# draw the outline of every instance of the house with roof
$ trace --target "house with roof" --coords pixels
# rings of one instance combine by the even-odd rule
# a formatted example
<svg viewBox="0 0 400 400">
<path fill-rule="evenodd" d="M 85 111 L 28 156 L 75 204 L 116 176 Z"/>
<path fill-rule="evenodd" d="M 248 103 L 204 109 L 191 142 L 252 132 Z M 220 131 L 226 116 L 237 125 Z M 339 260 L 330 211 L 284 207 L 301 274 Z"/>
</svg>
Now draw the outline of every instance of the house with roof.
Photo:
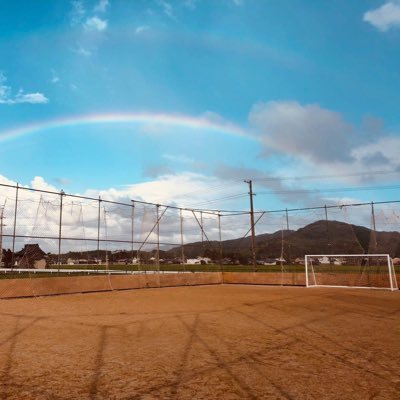
<svg viewBox="0 0 400 400">
<path fill-rule="evenodd" d="M 20 268 L 29 268 L 42 269 L 46 268 L 47 264 L 47 256 L 45 252 L 40 248 L 39 244 L 26 244 L 23 249 L 15 254 L 17 262 L 17 266 Z"/>
</svg>

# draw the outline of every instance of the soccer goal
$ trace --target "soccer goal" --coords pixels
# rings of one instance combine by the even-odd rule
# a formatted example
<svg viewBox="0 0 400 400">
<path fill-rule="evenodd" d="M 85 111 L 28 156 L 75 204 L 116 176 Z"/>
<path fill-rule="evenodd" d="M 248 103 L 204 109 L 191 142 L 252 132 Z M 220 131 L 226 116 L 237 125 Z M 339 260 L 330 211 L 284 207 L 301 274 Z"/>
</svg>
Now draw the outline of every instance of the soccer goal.
<svg viewBox="0 0 400 400">
<path fill-rule="evenodd" d="M 396 290 L 398 288 L 395 271 L 392 260 L 388 254 L 339 254 L 335 255 L 305 255 L 306 287 L 341 287 L 364 288 L 370 288 Z"/>
</svg>

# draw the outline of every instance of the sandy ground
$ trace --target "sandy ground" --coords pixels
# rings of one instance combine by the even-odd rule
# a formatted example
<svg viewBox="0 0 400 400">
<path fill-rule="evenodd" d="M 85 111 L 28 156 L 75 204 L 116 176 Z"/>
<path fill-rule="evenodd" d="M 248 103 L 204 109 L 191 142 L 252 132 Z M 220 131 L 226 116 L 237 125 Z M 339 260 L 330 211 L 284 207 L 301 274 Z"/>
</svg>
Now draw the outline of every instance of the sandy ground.
<svg viewBox="0 0 400 400">
<path fill-rule="evenodd" d="M 400 292 L 341 289 L 315 289 L 236 285 L 207 286 L 135 290 L 0 301 L 0 399 L 289 399 L 399 399 L 400 389 Z"/>
</svg>

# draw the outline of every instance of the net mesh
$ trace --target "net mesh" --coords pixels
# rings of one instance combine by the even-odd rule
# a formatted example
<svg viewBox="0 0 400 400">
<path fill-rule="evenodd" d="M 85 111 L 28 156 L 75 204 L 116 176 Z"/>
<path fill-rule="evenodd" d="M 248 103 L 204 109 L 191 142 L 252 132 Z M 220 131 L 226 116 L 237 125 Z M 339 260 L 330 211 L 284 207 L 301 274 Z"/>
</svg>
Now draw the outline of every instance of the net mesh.
<svg viewBox="0 0 400 400">
<path fill-rule="evenodd" d="M 0 184 L 1 251 L 0 260 L 0 279 L 29 278 L 98 274 L 131 274 L 157 272 L 219 271 L 242 272 L 260 272 L 277 273 L 273 280 L 274 284 L 290 284 L 294 280 L 287 277 L 304 273 L 304 254 L 389 254 L 395 264 L 400 263 L 400 202 L 328 206 L 290 210 L 268 211 L 258 211 L 254 213 L 255 241 L 252 240 L 250 212 L 220 212 L 209 210 L 196 210 L 132 201 L 118 202 L 36 190 L 28 188 Z"/>
</svg>

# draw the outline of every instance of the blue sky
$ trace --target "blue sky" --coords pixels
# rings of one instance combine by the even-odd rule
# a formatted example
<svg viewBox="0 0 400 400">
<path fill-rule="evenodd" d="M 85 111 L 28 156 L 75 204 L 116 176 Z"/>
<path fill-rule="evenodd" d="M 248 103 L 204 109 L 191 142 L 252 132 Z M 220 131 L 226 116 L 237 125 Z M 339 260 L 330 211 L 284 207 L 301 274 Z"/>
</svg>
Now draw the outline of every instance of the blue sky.
<svg viewBox="0 0 400 400">
<path fill-rule="evenodd" d="M 268 209 L 365 201 L 399 200 L 400 105 L 400 0 L 376 0 L 355 1 L 341 0 L 170 0 L 18 1 L 0 0 L 0 181 L 83 194 L 100 194 L 111 199 L 130 198 L 178 205 L 231 209 L 248 209 L 246 178 L 254 181 L 257 209 Z"/>
</svg>

